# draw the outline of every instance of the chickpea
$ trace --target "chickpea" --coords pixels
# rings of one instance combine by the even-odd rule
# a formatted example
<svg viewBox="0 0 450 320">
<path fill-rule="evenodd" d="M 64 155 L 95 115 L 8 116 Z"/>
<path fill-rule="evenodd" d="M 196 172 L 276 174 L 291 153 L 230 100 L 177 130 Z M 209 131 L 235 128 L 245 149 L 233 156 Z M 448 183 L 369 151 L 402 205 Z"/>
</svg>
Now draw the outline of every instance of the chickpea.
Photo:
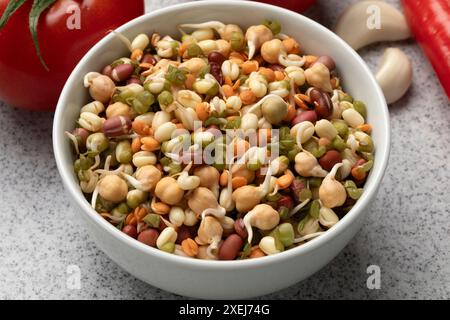
<svg viewBox="0 0 450 320">
<path fill-rule="evenodd" d="M 270 206 L 266 204 L 258 204 L 250 211 L 244 216 L 243 223 L 247 230 L 248 236 L 248 242 L 251 243 L 253 235 L 253 226 L 261 230 L 265 231 L 270 230 L 274 228 L 278 225 L 280 218 L 279 213 L 274 209 Z"/>
<path fill-rule="evenodd" d="M 347 194 L 344 186 L 340 182 L 335 179 L 336 172 L 342 165 L 342 163 L 337 163 L 330 172 L 324 179 L 319 189 L 319 196 L 321 201 L 324 206 L 328 208 L 332 208 L 337 207 L 343 205 L 347 198 Z"/>
<path fill-rule="evenodd" d="M 184 194 L 184 190 L 180 188 L 177 182 L 174 178 L 170 177 L 164 177 L 156 184 L 155 195 L 164 202 L 170 205 L 175 205 L 179 203 L 183 198 Z"/>
<path fill-rule="evenodd" d="M 245 37 L 248 43 L 249 50 L 248 59 L 252 59 L 257 50 L 261 48 L 262 44 L 273 39 L 273 34 L 271 30 L 267 27 L 263 25 L 256 25 L 248 28 L 246 32 Z"/>
<path fill-rule="evenodd" d="M 98 73 L 92 72 L 86 75 L 84 81 L 84 85 L 89 88 L 90 96 L 95 100 L 105 103 L 109 102 L 109 101 L 113 94 L 115 90 L 115 85 L 113 81 L 107 76 Z"/>
<path fill-rule="evenodd" d="M 118 203 L 126 199 L 128 192 L 128 187 L 125 181 L 116 175 L 107 175 L 101 179 L 98 183 L 99 194 L 104 200 L 109 201 L 114 203 Z"/>
<path fill-rule="evenodd" d="M 284 47 L 282 41 L 278 39 L 273 39 L 271 40 L 266 42 L 262 44 L 261 50 L 261 54 L 264 60 L 271 64 L 278 64 L 279 62 L 279 57 L 280 53 L 284 51 Z"/>
<path fill-rule="evenodd" d="M 194 175 L 200 178 L 200 185 L 201 187 L 205 187 L 211 190 L 216 198 L 218 197 L 219 193 L 219 179 L 220 175 L 219 171 L 215 168 L 211 166 L 204 166 L 194 170 Z"/>
</svg>

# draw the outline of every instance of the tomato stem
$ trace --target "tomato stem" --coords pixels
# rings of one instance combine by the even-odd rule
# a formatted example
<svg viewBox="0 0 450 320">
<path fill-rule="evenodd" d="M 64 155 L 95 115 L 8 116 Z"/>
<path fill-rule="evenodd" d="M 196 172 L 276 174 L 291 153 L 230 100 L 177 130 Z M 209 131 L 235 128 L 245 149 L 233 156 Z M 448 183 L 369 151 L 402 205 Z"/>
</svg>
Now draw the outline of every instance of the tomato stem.
<svg viewBox="0 0 450 320">
<path fill-rule="evenodd" d="M 49 69 L 44 60 L 41 53 L 39 44 L 37 36 L 37 27 L 39 18 L 43 11 L 44 11 L 57 0 L 34 0 L 32 8 L 29 15 L 29 27 L 30 31 L 36 51 L 41 63 L 48 72 Z"/>
<path fill-rule="evenodd" d="M 26 0 L 13 0 L 9 2 L 3 14 L 0 19 L 0 29 L 5 25 L 14 12 L 18 9 L 24 4 Z"/>
</svg>

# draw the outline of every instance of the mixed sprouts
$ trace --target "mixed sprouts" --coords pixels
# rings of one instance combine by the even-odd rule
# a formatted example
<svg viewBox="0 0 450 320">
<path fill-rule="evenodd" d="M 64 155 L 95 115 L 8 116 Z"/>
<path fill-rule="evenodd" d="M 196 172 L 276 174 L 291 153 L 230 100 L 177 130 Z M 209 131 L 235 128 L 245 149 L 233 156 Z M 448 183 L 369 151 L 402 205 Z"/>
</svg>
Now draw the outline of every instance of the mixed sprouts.
<svg viewBox="0 0 450 320">
<path fill-rule="evenodd" d="M 156 33 L 150 35 L 140 34 L 131 41 L 117 33 L 130 51 L 130 55 L 113 61 L 100 72 L 89 72 L 83 80 L 93 100 L 81 108 L 76 130 L 66 133 L 73 143 L 75 156 L 74 169 L 80 183 L 80 188 L 95 210 L 118 229 L 145 244 L 173 254 L 199 259 L 226 260 L 255 258 L 278 253 L 302 244 L 332 228 L 352 207 L 361 195 L 366 178 L 373 164 L 374 146 L 370 135 L 371 127 L 366 121 L 365 103 L 354 99 L 342 89 L 333 59 L 328 56 L 316 56 L 303 54 L 300 44 L 290 36 L 281 33 L 280 23 L 268 20 L 243 30 L 237 25 L 211 21 L 203 23 L 179 25 L 181 40 Z"/>
</svg>

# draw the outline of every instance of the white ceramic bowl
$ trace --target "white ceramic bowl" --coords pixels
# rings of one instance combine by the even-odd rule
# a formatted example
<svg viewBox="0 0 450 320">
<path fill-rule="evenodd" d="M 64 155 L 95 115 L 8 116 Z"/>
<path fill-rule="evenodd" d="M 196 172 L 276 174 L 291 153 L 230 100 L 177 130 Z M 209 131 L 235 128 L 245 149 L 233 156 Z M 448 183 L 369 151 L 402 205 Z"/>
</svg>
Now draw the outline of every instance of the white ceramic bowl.
<svg viewBox="0 0 450 320">
<path fill-rule="evenodd" d="M 355 97 L 366 102 L 368 111 L 368 122 L 373 125 L 373 137 L 376 148 L 374 166 L 367 181 L 363 195 L 349 213 L 336 225 L 321 236 L 299 247 L 271 256 L 258 259 L 238 261 L 207 261 L 185 258 L 163 252 L 145 245 L 129 237 L 110 224 L 91 208 L 81 192 L 72 168 L 73 158 L 70 144 L 64 135 L 64 131 L 73 129 L 81 108 L 89 99 L 87 90 L 83 86 L 83 77 L 87 72 L 96 71 L 120 56 L 127 55 L 127 50 L 121 42 L 111 34 L 107 36 L 88 52 L 73 71 L 61 94 L 54 118 L 53 139 L 55 158 L 64 184 L 98 246 L 113 260 L 123 268 L 138 278 L 157 287 L 182 295 L 201 298 L 245 298 L 271 293 L 307 278 L 320 269 L 339 253 L 360 228 L 369 204 L 376 194 L 388 161 L 389 149 L 389 124 L 387 107 L 382 93 L 368 68 L 359 55 L 333 33 L 319 24 L 301 15 L 273 6 L 252 2 L 214 1 L 199 1 L 175 6 L 156 11 L 135 19 L 117 30 L 131 39 L 139 33 L 157 32 L 177 36 L 176 25 L 180 23 L 192 23 L 216 20 L 238 24 L 245 28 L 266 18 L 281 21 L 283 32 L 298 39 L 304 51 L 316 55 L 331 55 L 336 62 L 345 89 Z"/>
</svg>

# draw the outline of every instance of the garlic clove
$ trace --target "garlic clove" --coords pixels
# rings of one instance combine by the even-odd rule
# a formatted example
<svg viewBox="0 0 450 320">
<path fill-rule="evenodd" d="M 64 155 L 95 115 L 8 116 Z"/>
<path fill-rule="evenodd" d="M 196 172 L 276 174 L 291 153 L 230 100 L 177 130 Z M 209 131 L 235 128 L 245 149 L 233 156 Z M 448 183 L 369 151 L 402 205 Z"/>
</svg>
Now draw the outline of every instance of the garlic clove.
<svg viewBox="0 0 450 320">
<path fill-rule="evenodd" d="M 384 53 L 378 70 L 375 76 L 385 96 L 387 103 L 392 103 L 400 99 L 406 92 L 410 86 L 412 81 L 412 65 L 410 60 L 407 55 L 397 48 L 387 48 Z"/>
<path fill-rule="evenodd" d="M 335 30 L 336 34 L 348 43 L 353 49 L 357 50 L 369 44 L 381 41 L 392 41 L 401 40 L 409 38 L 411 34 L 405 18 L 401 12 L 391 5 L 380 1 L 360 1 L 348 7 L 339 18 Z"/>
</svg>

